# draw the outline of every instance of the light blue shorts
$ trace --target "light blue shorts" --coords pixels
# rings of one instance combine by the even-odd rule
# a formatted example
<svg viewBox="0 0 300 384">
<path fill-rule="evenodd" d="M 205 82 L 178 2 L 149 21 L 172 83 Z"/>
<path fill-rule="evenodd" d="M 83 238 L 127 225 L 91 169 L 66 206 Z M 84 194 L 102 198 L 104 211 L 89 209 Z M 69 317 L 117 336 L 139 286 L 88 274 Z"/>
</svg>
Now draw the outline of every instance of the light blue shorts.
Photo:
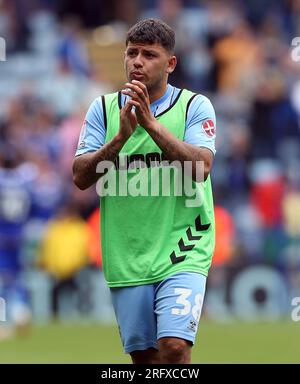
<svg viewBox="0 0 300 384">
<path fill-rule="evenodd" d="M 145 350 L 151 347 L 158 349 L 157 340 L 163 337 L 178 337 L 189 341 L 194 344 L 199 321 L 200 319 L 206 284 L 206 278 L 203 274 L 188 272 L 182 272 L 174 275 L 160 282 L 152 284 L 120 288 L 111 288 L 112 301 L 125 353 L 130 353 L 136 350 Z"/>
</svg>

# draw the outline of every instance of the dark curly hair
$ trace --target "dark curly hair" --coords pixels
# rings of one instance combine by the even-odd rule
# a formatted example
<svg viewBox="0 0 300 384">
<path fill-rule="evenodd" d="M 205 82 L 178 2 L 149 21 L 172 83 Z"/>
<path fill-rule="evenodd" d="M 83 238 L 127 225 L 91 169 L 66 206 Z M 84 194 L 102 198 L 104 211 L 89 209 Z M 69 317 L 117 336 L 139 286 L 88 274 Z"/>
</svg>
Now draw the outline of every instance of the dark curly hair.
<svg viewBox="0 0 300 384">
<path fill-rule="evenodd" d="M 126 47 L 129 42 L 134 43 L 149 44 L 153 44 L 157 43 L 166 49 L 169 53 L 173 54 L 175 47 L 175 32 L 165 23 L 161 20 L 157 19 L 149 18 L 140 21 L 131 27 L 127 33 L 126 38 Z"/>
</svg>

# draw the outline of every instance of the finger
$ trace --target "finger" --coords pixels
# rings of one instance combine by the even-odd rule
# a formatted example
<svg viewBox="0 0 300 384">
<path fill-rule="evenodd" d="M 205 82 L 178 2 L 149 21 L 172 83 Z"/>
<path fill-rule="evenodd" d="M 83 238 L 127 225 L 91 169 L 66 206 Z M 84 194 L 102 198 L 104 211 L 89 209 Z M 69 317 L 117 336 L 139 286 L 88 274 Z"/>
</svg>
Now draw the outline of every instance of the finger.
<svg viewBox="0 0 300 384">
<path fill-rule="evenodd" d="M 121 90 L 121 93 L 128 96 L 133 97 L 135 93 L 134 91 L 129 88 L 128 88 Z"/>
<path fill-rule="evenodd" d="M 121 110 L 121 114 L 126 115 L 128 116 L 132 111 L 133 105 L 128 103 L 128 101 Z"/>
<path fill-rule="evenodd" d="M 132 105 L 127 102 L 126 102 L 122 109 L 123 110 L 126 112 L 130 111 L 132 109 Z"/>
<path fill-rule="evenodd" d="M 136 99 L 138 99 L 138 96 L 142 101 L 147 102 L 148 102 L 148 100 L 143 90 L 137 85 L 131 84 L 132 83 L 127 83 L 125 84 L 127 88 L 124 90 L 121 91 L 123 92 L 121 93 L 126 94 Z M 141 82 L 140 84 L 142 84 Z"/>
<path fill-rule="evenodd" d="M 148 97 L 148 91 L 146 85 L 141 82 L 137 80 L 132 80 L 132 82 L 135 86 L 136 85 L 142 90 L 146 97 Z"/>
<path fill-rule="evenodd" d="M 126 105 L 128 102 L 128 100 L 132 100 L 132 99 L 136 101 L 145 102 L 145 101 L 141 99 L 137 93 L 133 91 L 128 88 L 128 89 L 123 90 L 120 92 L 124 95 L 130 97 L 128 98 L 131 98 L 126 100 Z"/>
<path fill-rule="evenodd" d="M 140 109 L 141 107 L 140 103 L 134 100 L 130 100 L 126 103 L 128 104 L 132 107 L 131 108 L 134 106 Z"/>
</svg>

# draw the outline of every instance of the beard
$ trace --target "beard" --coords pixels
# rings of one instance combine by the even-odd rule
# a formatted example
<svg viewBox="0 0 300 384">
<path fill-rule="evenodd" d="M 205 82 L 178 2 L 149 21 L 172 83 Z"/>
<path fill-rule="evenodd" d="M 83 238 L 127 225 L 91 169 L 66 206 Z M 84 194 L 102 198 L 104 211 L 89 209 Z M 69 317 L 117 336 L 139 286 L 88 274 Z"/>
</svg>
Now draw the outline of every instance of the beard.
<svg viewBox="0 0 300 384">
<path fill-rule="evenodd" d="M 154 79 L 144 82 L 142 83 L 147 86 L 148 93 L 156 92 L 155 91 L 161 88 L 163 81 L 164 83 L 164 79 L 163 75 L 158 78 Z"/>
</svg>

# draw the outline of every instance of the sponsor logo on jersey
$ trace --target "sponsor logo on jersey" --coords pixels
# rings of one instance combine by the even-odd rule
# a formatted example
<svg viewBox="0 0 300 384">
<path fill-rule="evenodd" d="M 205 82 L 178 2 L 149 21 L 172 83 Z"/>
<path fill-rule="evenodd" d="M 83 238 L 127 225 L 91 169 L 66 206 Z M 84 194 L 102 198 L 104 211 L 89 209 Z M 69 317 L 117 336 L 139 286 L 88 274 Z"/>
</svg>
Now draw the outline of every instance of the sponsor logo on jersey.
<svg viewBox="0 0 300 384">
<path fill-rule="evenodd" d="M 215 135 L 215 128 L 214 123 L 212 119 L 208 119 L 202 123 L 202 127 L 204 130 L 207 136 L 212 137 Z"/>
<path fill-rule="evenodd" d="M 196 332 L 197 328 L 197 322 L 194 320 L 190 320 L 188 328 L 189 329 L 194 332 Z"/>
<path fill-rule="evenodd" d="M 86 144 L 85 140 L 83 139 L 85 139 L 86 131 L 86 122 L 87 124 L 86 120 L 84 120 L 81 130 L 79 140 L 78 148 L 84 148 Z"/>
</svg>

